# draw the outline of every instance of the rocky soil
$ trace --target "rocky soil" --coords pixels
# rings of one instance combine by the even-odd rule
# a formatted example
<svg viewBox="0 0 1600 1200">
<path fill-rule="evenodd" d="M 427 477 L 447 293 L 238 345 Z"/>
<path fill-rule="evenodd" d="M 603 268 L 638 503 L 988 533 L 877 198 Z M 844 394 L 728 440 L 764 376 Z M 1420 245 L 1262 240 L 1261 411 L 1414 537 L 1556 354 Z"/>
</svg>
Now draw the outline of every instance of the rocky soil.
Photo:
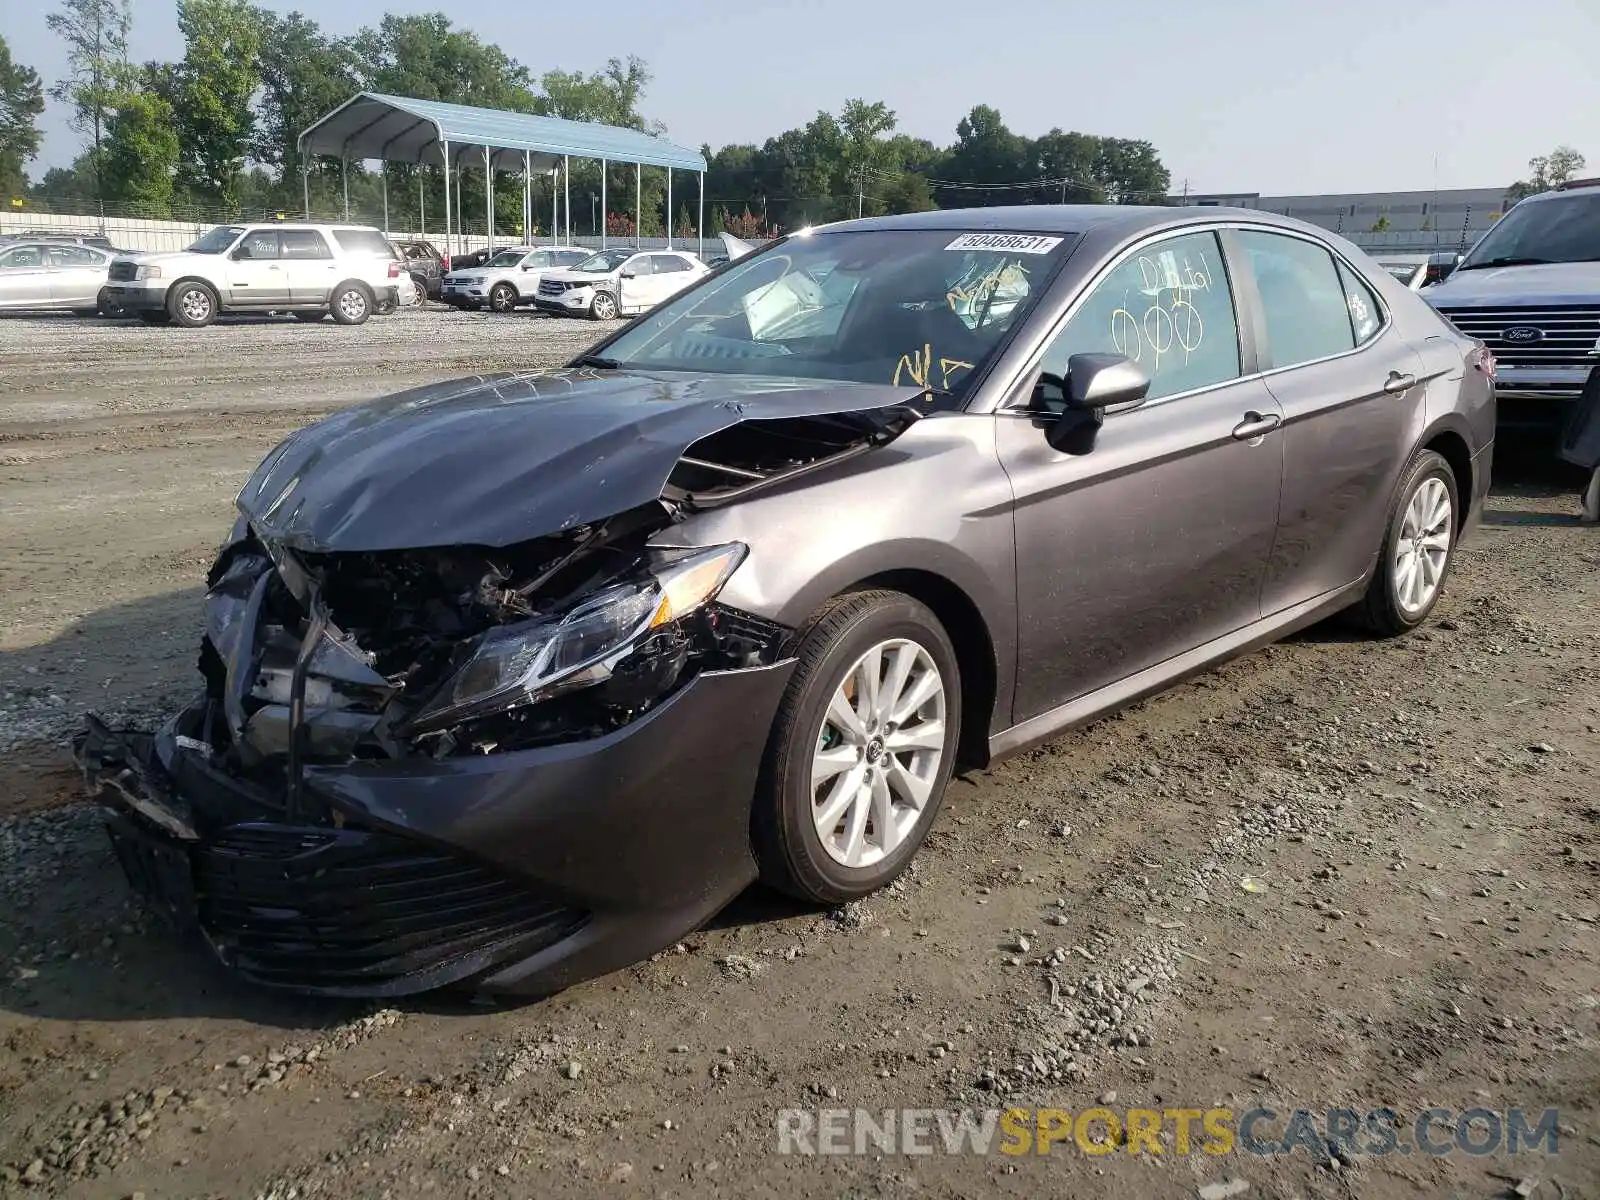
<svg viewBox="0 0 1600 1200">
<path fill-rule="evenodd" d="M 537 1004 L 354 1007 L 270 997 L 235 983 L 138 911 L 60 749 L 84 708 L 152 720 L 192 687 L 198 585 L 245 473 L 282 433 L 334 406 L 432 378 L 566 359 L 599 332 L 585 323 L 425 312 L 378 319 L 359 329 L 248 321 L 196 333 L 65 319 L 0 321 L 0 1119 L 0 1196 L 165 1197 L 955 1196 L 1244 1197 L 1573 1197 L 1600 1193 L 1600 530 L 1578 525 L 1572 484 L 1534 453 L 1503 453 L 1504 471 L 1434 621 L 1411 639 L 1379 644 L 1320 627 L 986 773 L 958 779 L 916 870 L 889 891 L 833 914 L 799 909 L 758 890 L 657 959 Z M 1560 1109 L 1559 1153 L 1382 1156 L 1300 1148 L 1287 1156 L 1082 1153 L 1066 1142 L 1048 1156 L 778 1155 L 778 1109 L 1045 1106 L 1108 1107 L 1328 1109 Z"/>
</svg>

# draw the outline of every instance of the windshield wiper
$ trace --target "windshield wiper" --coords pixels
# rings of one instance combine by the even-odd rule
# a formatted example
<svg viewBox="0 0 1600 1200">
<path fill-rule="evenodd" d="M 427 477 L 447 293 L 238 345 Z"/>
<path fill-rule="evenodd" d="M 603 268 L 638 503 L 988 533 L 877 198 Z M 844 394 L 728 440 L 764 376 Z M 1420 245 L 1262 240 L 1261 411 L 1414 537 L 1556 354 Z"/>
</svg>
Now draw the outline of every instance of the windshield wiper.
<svg viewBox="0 0 1600 1200">
<path fill-rule="evenodd" d="M 575 365 L 604 370 L 613 370 L 620 369 L 623 364 L 617 360 L 597 355 L 585 355 L 576 360 Z"/>
<path fill-rule="evenodd" d="M 1502 256 L 1465 264 L 1457 269 L 1460 271 L 1510 266 L 1531 265 L 1544 265 L 1553 261 L 1544 258 L 1520 256 Z"/>
</svg>

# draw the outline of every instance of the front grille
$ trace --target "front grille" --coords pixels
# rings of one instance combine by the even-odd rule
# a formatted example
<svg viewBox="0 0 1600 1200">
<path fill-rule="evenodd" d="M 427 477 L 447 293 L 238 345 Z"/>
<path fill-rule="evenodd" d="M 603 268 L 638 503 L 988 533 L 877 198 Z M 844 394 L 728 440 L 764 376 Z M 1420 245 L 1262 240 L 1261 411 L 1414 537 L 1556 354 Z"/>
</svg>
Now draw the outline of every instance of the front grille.
<svg viewBox="0 0 1600 1200">
<path fill-rule="evenodd" d="M 1440 308 L 1440 312 L 1465 335 L 1483 340 L 1493 352 L 1498 363 L 1516 367 L 1585 368 L 1600 363 L 1597 345 L 1600 341 L 1600 304 L 1515 307 Z M 1519 338 L 1507 339 L 1507 331 L 1531 331 Z"/>
<path fill-rule="evenodd" d="M 136 279 L 137 265 L 130 262 L 114 261 L 109 268 L 108 280 L 112 282 L 128 282 Z"/>
<path fill-rule="evenodd" d="M 480 864 L 393 835 L 250 822 L 225 829 L 196 855 L 196 881 L 202 925 L 228 965 L 259 983 L 333 995 L 402 995 L 439 987 L 475 976 L 494 964 L 526 956 L 571 934 L 584 923 L 587 914 L 539 900 L 513 881 Z"/>
<path fill-rule="evenodd" d="M 560 296 L 570 286 L 575 286 L 562 281 L 552 280 L 542 280 L 538 289 L 540 294 L 550 296 Z"/>
</svg>

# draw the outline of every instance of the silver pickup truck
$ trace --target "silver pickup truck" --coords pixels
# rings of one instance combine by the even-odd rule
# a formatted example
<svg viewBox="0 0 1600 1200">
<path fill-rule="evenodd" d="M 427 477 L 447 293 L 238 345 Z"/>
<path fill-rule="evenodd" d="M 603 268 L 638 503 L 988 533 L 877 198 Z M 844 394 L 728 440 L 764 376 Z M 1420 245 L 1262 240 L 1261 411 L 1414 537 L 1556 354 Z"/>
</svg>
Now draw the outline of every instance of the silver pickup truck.
<svg viewBox="0 0 1600 1200">
<path fill-rule="evenodd" d="M 1519 202 L 1476 243 L 1449 277 L 1419 293 L 1466 335 L 1482 339 L 1494 354 L 1497 366 L 1496 390 L 1501 426 L 1547 427 L 1562 424 L 1600 361 L 1600 178 L 1571 182 Z"/>
</svg>

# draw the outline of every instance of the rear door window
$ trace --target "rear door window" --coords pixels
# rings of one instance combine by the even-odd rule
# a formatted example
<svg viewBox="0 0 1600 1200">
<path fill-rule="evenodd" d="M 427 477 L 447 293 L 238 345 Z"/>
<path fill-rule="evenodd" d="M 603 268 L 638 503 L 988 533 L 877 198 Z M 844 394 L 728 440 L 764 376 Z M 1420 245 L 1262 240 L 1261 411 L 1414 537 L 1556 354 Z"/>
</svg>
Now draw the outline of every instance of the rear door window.
<svg viewBox="0 0 1600 1200">
<path fill-rule="evenodd" d="M 678 255 L 670 254 L 656 254 L 650 256 L 656 274 L 663 274 L 689 271 L 691 267 L 687 260 Z"/>
<path fill-rule="evenodd" d="M 1363 279 L 1345 263 L 1341 261 L 1336 264 L 1343 289 L 1356 344 L 1362 346 L 1376 336 L 1383 326 L 1385 317 L 1381 302 Z"/>
<path fill-rule="evenodd" d="M 1237 236 L 1254 273 L 1267 333 L 1267 353 L 1272 368 L 1290 367 L 1347 352 L 1357 345 L 1349 303 L 1334 257 L 1326 248 L 1304 238 L 1253 230 L 1240 230 Z"/>
<path fill-rule="evenodd" d="M 333 256 L 320 233 L 315 230 L 283 230 L 280 234 L 283 259 L 309 260 L 331 259 Z"/>
</svg>

